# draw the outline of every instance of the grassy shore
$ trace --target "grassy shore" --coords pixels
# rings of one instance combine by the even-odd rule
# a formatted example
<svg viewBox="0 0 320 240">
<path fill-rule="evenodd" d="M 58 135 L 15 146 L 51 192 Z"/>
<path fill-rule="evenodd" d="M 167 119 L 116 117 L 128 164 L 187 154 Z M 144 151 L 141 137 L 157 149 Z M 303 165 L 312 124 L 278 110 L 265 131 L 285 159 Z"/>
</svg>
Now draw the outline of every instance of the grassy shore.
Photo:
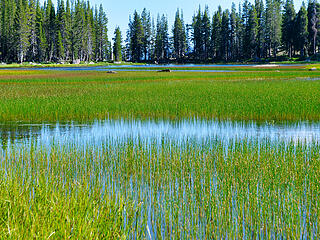
<svg viewBox="0 0 320 240">
<path fill-rule="evenodd" d="M 297 69 L 291 69 L 290 71 L 286 70 L 215 73 L 179 72 L 168 73 L 146 72 L 120 72 L 116 74 L 109 74 L 101 72 L 74 72 L 54 71 L 2 70 L 0 74 L 0 122 L 6 122 L 25 121 L 29 122 L 76 121 L 84 121 L 109 118 L 154 118 L 177 119 L 193 117 L 239 120 L 256 120 L 260 121 L 271 120 L 277 121 L 320 120 L 320 72 Z"/>
</svg>

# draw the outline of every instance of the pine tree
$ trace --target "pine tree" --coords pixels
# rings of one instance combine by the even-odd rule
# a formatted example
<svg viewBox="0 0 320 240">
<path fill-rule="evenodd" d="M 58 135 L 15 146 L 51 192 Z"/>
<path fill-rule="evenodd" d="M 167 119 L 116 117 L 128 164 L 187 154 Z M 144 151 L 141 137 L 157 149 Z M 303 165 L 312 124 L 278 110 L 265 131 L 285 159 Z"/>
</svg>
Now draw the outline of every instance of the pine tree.
<svg viewBox="0 0 320 240">
<path fill-rule="evenodd" d="M 66 6 L 64 18 L 64 32 L 63 39 L 65 54 L 65 59 L 68 60 L 72 59 L 72 54 L 71 56 L 72 50 L 72 19 L 71 12 L 70 1 L 68 0 L 66 2 Z"/>
<path fill-rule="evenodd" d="M 248 21 L 246 28 L 245 42 L 247 43 L 247 47 L 245 52 L 246 54 L 246 58 L 250 58 L 257 57 L 258 37 L 258 30 L 259 25 L 258 20 L 257 13 L 254 5 L 251 5 L 249 10 L 249 14 Z"/>
<path fill-rule="evenodd" d="M 220 33 L 222 41 L 221 42 L 221 54 L 222 58 L 224 61 L 228 61 L 229 57 L 230 41 L 230 34 L 229 21 L 229 17 L 230 15 L 229 10 L 225 10 L 223 13 L 221 23 L 221 33 Z"/>
<path fill-rule="evenodd" d="M 308 20 L 307 11 L 304 5 L 302 5 L 298 13 L 296 20 L 296 30 L 297 34 L 295 44 L 297 49 L 299 49 L 301 57 L 305 57 L 307 54 L 308 34 Z"/>
<path fill-rule="evenodd" d="M 85 38 L 85 47 L 86 51 L 85 53 L 86 57 L 85 57 L 87 61 L 91 61 L 94 55 L 95 35 L 94 32 L 94 22 L 93 9 L 91 9 L 89 1 L 88 1 L 86 5 L 85 20 L 86 35 Z"/>
<path fill-rule="evenodd" d="M 142 60 L 143 48 L 143 39 L 144 35 L 143 28 L 141 21 L 141 19 L 137 11 L 135 11 L 134 14 L 132 23 L 130 25 L 131 29 L 130 36 L 130 46 L 132 61 L 135 62 L 139 62 Z"/>
<path fill-rule="evenodd" d="M 239 50 L 240 46 L 239 35 L 239 29 L 238 25 L 239 21 L 239 17 L 236 11 L 236 7 L 234 3 L 232 5 L 230 17 L 230 49 L 231 59 L 234 60 L 239 59 Z"/>
<path fill-rule="evenodd" d="M 207 6 L 206 7 L 202 17 L 202 25 L 203 43 L 203 48 L 202 58 L 203 60 L 207 60 L 209 57 L 210 52 L 211 48 L 210 44 L 211 32 L 211 24 L 209 14 L 209 10 Z"/>
<path fill-rule="evenodd" d="M 119 27 L 118 26 L 115 30 L 114 35 L 115 35 L 113 39 L 114 44 L 113 47 L 114 61 L 118 62 L 122 61 L 122 41 L 121 32 Z"/>
<path fill-rule="evenodd" d="M 17 54 L 17 58 L 20 63 L 22 63 L 25 59 L 28 49 L 30 45 L 29 36 L 30 38 L 30 29 L 28 23 L 28 16 L 29 8 L 27 2 L 22 0 L 19 0 L 18 3 L 17 8 L 16 19 L 16 23 L 15 27 L 17 31 L 16 40 Z"/>
<path fill-rule="evenodd" d="M 46 58 L 49 62 L 56 60 L 55 58 L 56 50 L 56 22 L 55 9 L 53 4 L 51 0 L 48 0 L 45 11 L 44 22 L 44 28 L 45 30 L 47 43 Z"/>
<path fill-rule="evenodd" d="M 44 12 L 42 8 L 40 6 L 39 0 L 38 0 L 36 6 L 36 24 L 35 24 L 37 40 L 37 54 L 38 52 L 37 61 L 41 62 L 45 60 L 47 45 L 46 37 L 44 28 L 43 24 L 44 18 Z"/>
<path fill-rule="evenodd" d="M 281 27 L 282 23 L 281 8 L 281 0 L 273 0 L 272 5 L 272 9 L 273 9 L 272 13 L 271 28 L 271 45 L 273 52 L 273 57 L 276 57 L 281 43 Z"/>
<path fill-rule="evenodd" d="M 64 50 L 65 44 L 65 40 L 64 42 L 65 36 L 65 26 L 66 16 L 64 4 L 64 0 L 58 0 L 57 3 L 56 26 L 57 30 L 56 31 L 57 37 L 56 35 L 57 41 L 57 58 L 58 60 L 62 60 L 65 59 L 65 48 Z"/>
<path fill-rule="evenodd" d="M 1 57 L 3 61 L 8 62 L 16 61 L 17 52 L 16 43 L 17 37 L 16 39 L 17 33 L 18 35 L 17 28 L 18 26 L 16 22 L 17 8 L 16 1 L 12 0 L 3 0 L 1 4 L 1 8 L 0 10 L 2 13 L 2 25 L 1 29 L 2 33 L 1 40 L 1 52 L 2 56 Z"/>
<path fill-rule="evenodd" d="M 147 11 L 146 8 L 144 8 L 141 15 L 141 24 L 142 22 L 144 36 L 143 37 L 143 49 L 144 59 L 145 61 L 150 60 L 151 56 L 151 39 L 152 35 L 151 30 L 151 17 L 150 12 Z"/>
<path fill-rule="evenodd" d="M 31 61 L 36 61 L 37 59 L 38 52 L 37 43 L 37 37 L 38 37 L 36 33 L 36 4 L 34 0 L 29 0 L 29 6 L 28 19 L 28 23 L 30 31 L 30 37 L 29 41 L 30 43 L 29 56 Z"/>
<path fill-rule="evenodd" d="M 183 20 L 180 16 L 180 13 L 179 8 L 176 13 L 175 20 L 173 28 L 173 41 L 174 51 L 174 55 L 176 59 L 181 59 L 184 57 L 186 50 L 186 34 L 184 25 Z"/>
<path fill-rule="evenodd" d="M 312 55 L 316 54 L 316 50 L 317 40 L 318 30 L 317 26 L 319 21 L 317 11 L 316 1 L 314 0 L 308 2 L 308 30 L 309 34 L 308 38 L 310 47 L 310 49 L 309 53 Z"/>
<path fill-rule="evenodd" d="M 285 6 L 284 7 L 284 11 L 282 25 L 282 41 L 288 54 L 290 59 L 292 56 L 294 43 L 295 33 L 295 20 L 296 14 L 295 12 L 293 0 L 286 0 Z"/>
<path fill-rule="evenodd" d="M 317 41 L 316 45 L 318 49 L 318 54 L 320 51 L 320 3 L 316 3 L 316 9 L 318 22 L 317 23 Z"/>
<path fill-rule="evenodd" d="M 198 60 L 203 59 L 203 54 L 204 50 L 203 48 L 204 44 L 203 31 L 202 19 L 202 15 L 200 7 L 199 7 L 197 15 L 194 16 L 192 25 L 193 27 L 193 35 L 194 53 L 194 58 Z"/>
<path fill-rule="evenodd" d="M 264 5 L 263 0 L 255 0 L 255 8 L 257 13 L 258 23 L 258 27 L 257 46 L 257 57 L 260 58 L 265 57 L 264 45 L 265 41 L 264 34 L 265 25 L 264 18 L 265 11 L 264 10 Z"/>
<path fill-rule="evenodd" d="M 215 13 L 213 17 L 212 24 L 212 29 L 211 34 L 212 32 L 211 40 L 212 58 L 219 59 L 217 60 L 221 59 L 221 47 L 222 43 L 221 30 L 222 19 L 221 14 L 222 16 L 222 10 L 220 6 L 219 6 L 218 10 Z"/>
</svg>

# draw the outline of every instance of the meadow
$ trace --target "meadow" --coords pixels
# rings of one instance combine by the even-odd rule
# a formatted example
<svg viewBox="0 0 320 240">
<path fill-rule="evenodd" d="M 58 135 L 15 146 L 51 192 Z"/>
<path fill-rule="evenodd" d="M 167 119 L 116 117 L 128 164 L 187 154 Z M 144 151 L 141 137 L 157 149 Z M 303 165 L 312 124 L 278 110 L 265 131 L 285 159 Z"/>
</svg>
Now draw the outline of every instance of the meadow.
<svg viewBox="0 0 320 240">
<path fill-rule="evenodd" d="M 155 71 L 106 73 L 93 71 L 0 70 L 0 124 L 13 125 L 11 133 L 0 133 L 0 239 L 320 239 L 320 163 L 320 148 L 318 138 L 308 141 L 278 138 L 241 137 L 225 140 L 218 136 L 207 137 L 201 141 L 191 138 L 182 141 L 161 135 L 160 140 L 126 136 L 115 139 L 106 134 L 101 142 L 97 143 L 75 132 L 70 139 L 62 132 L 62 139 L 55 139 L 49 144 L 27 132 L 25 137 L 15 139 L 15 126 L 20 123 L 73 122 L 82 122 L 89 125 L 91 121 L 109 119 L 165 119 L 174 120 L 185 119 L 254 121 L 274 124 L 278 121 L 298 122 L 303 121 L 316 122 L 320 120 L 320 71 L 310 71 L 305 67 L 289 67 L 271 69 L 228 68 L 228 72 L 180 72 L 160 73 Z M 87 134 L 96 134 L 89 130 Z"/>
<path fill-rule="evenodd" d="M 134 118 L 147 119 L 151 118 L 168 119 L 198 118 L 240 120 L 279 121 L 320 120 L 320 90 L 319 71 L 312 72 L 300 67 L 295 68 L 289 67 L 270 70 L 240 71 L 237 67 L 235 72 L 183 72 L 159 73 L 155 71 L 149 72 L 120 72 L 116 74 L 109 74 L 102 72 L 42 71 L 20 70 L 2 70 L 0 77 L 0 122 L 40 122 L 73 121 L 85 122 L 97 119 L 116 118 Z"/>
</svg>

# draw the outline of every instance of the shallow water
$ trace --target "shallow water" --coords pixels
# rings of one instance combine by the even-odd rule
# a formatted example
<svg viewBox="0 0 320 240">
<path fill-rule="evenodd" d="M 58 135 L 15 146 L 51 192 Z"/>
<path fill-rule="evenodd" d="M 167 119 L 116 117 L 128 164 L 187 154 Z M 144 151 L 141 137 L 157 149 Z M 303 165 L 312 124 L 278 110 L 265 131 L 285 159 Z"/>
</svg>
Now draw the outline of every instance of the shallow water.
<svg viewBox="0 0 320 240">
<path fill-rule="evenodd" d="M 76 67 L 70 66 L 64 68 L 62 64 L 61 67 L 35 67 L 27 68 L 29 67 L 23 68 L 0 68 L 4 70 L 41 70 L 52 71 L 50 70 L 59 71 L 155 71 L 159 68 L 182 68 L 205 67 L 215 68 L 224 67 L 252 67 L 256 65 L 244 64 L 218 64 L 212 65 L 214 64 L 185 64 L 183 65 L 175 64 L 160 65 L 152 64 L 149 65 L 123 65 L 101 66 L 94 66 Z M 197 69 L 179 70 L 175 69 L 174 72 L 234 72 L 234 71 L 219 69 L 220 70 L 210 69 L 206 70 L 205 68 L 201 70 Z M 278 65 L 283 67 L 288 66 L 304 66 L 300 64 L 280 64 Z"/>
<path fill-rule="evenodd" d="M 105 142 L 119 141 L 124 142 L 130 139 L 151 143 L 151 142 L 160 144 L 164 141 L 183 143 L 190 141 L 201 143 L 210 141 L 216 139 L 226 142 L 234 140 L 256 140 L 260 141 L 265 140 L 287 142 L 299 142 L 308 143 L 320 141 L 320 123 L 310 123 L 306 122 L 292 123 L 281 123 L 277 124 L 248 122 L 219 121 L 213 120 L 195 120 L 168 121 L 156 121 L 152 120 L 148 121 L 132 120 L 114 120 L 96 121 L 89 124 L 74 124 L 76 123 L 64 124 L 59 123 L 51 124 L 0 124 L 0 145 L 6 146 L 16 142 L 24 142 L 35 138 L 40 144 L 49 145 L 56 141 L 62 144 L 72 143 L 73 144 L 98 145 Z"/>
<path fill-rule="evenodd" d="M 21 68 L 1 68 L 0 70 L 1 72 L 1 69 L 6 70 L 32 70 L 36 71 L 40 70 L 49 71 L 92 71 L 105 72 L 109 71 L 128 72 L 154 72 L 158 70 L 159 69 L 148 69 L 154 67 L 150 66 L 146 65 L 147 66 L 114 66 L 106 67 L 108 66 L 100 67 L 49 67 Z M 192 70 L 174 70 L 174 72 L 233 72 L 235 71 L 227 70 L 212 70 L 214 69 L 206 70 L 201 70 L 193 69 L 195 70 L 190 69 Z M 173 67 L 175 66 L 161 65 L 157 65 L 157 67 Z M 124 68 L 126 67 L 130 67 L 130 69 Z"/>
</svg>

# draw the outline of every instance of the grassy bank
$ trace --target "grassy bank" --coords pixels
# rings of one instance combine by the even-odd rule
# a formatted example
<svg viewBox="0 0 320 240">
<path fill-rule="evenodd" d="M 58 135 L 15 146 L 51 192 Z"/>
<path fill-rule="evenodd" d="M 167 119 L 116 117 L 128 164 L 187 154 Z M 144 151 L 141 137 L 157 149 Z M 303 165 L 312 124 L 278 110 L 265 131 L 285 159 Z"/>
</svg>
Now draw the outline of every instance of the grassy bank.
<svg viewBox="0 0 320 240">
<path fill-rule="evenodd" d="M 297 239 L 303 237 L 307 239 L 319 239 L 320 205 L 319 170 L 320 148 L 316 143 L 308 145 L 278 142 L 239 141 L 224 143 L 214 139 L 201 145 L 190 143 L 177 144 L 164 142 L 163 145 L 138 143 L 134 139 L 123 142 L 105 142 L 101 146 L 83 147 L 68 145 L 61 146 L 57 143 L 49 147 L 44 147 L 33 144 L 15 145 L 7 149 L 0 149 L 0 239 L 29 239 L 33 238 L 48 239 L 116 239 L 123 238 L 152 239 L 156 236 L 163 239 L 214 239 Z"/>
<path fill-rule="evenodd" d="M 144 72 L 120 72 L 116 74 L 108 74 L 101 72 L 83 72 L 2 70 L 0 77 L 0 122 L 23 121 L 32 122 L 55 121 L 86 121 L 95 119 L 116 118 L 161 118 L 178 119 L 192 117 L 240 120 L 256 120 L 260 121 L 271 120 L 277 121 L 286 120 L 320 120 L 320 75 L 318 71 L 312 72 L 300 69 L 261 71 L 218 73 L 176 72 L 170 73 Z"/>
</svg>

